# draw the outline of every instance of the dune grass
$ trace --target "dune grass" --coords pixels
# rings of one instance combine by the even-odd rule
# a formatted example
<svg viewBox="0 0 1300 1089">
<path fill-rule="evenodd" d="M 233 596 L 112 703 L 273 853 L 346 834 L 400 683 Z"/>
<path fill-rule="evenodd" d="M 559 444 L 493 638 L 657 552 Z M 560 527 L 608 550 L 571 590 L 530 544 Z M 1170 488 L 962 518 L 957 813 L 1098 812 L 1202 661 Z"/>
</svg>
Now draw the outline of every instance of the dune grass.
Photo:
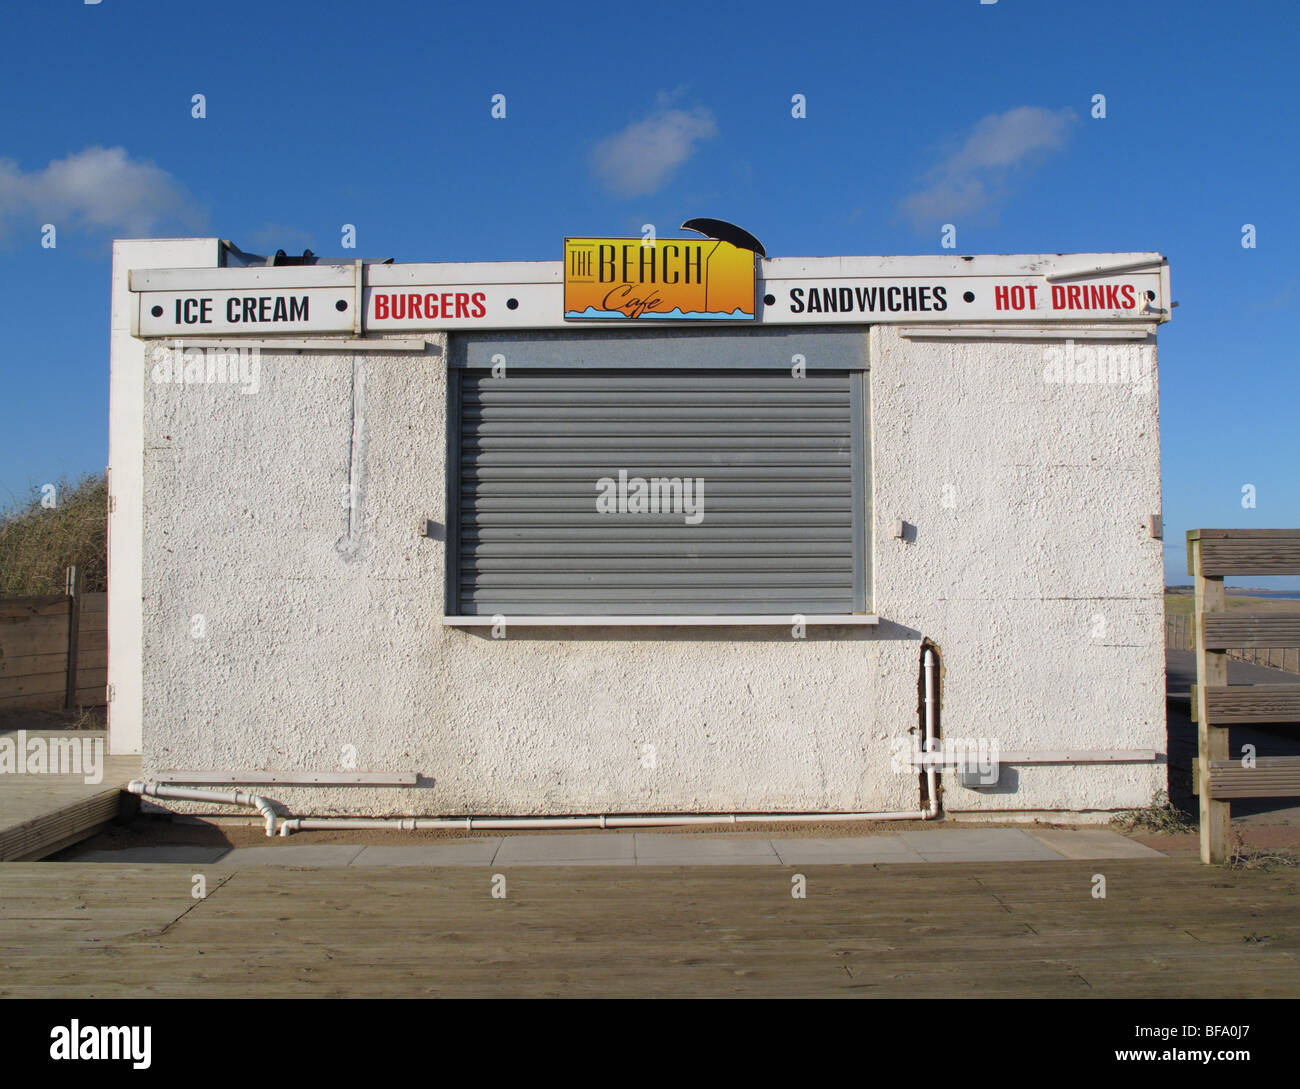
<svg viewBox="0 0 1300 1089">
<path fill-rule="evenodd" d="M 59 481 L 52 495 L 53 505 L 44 505 L 41 489 L 33 489 L 33 494 L 0 514 L 0 598 L 37 596 L 64 593 L 66 568 L 75 564 L 79 569 L 82 592 L 99 592 L 107 589 L 107 479 L 103 473 L 84 476 L 79 482 Z"/>
</svg>

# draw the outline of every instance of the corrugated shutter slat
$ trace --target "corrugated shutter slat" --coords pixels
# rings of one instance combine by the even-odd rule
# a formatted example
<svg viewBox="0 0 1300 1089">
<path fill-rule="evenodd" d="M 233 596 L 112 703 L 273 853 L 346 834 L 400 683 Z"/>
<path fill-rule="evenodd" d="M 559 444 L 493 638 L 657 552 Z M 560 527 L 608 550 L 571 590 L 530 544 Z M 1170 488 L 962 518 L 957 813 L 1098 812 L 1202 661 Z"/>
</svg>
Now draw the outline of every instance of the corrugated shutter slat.
<svg viewBox="0 0 1300 1089">
<path fill-rule="evenodd" d="M 451 380 L 459 382 L 454 594 L 457 611 L 465 615 L 534 614 L 565 615 L 850 613 L 855 604 L 855 551 L 865 513 L 855 507 L 855 463 L 865 437 L 855 433 L 852 373 L 810 369 L 803 379 L 777 369 L 682 370 L 639 368 L 566 370 L 515 368 L 499 379 L 482 367 L 452 368 Z M 618 478 L 621 469 L 629 477 L 703 479 L 703 521 L 692 525 L 681 506 L 664 513 L 601 513 L 597 507 L 600 478 Z"/>
</svg>

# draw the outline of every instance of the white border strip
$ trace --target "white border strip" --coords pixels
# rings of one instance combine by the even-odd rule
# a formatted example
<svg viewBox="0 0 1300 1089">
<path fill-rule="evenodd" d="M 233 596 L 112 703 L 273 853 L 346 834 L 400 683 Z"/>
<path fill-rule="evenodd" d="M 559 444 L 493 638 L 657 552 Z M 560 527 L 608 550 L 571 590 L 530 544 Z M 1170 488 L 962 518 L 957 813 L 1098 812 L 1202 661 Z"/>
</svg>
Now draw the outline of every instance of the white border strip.
<svg viewBox="0 0 1300 1089">
<path fill-rule="evenodd" d="M 716 615 L 592 615 L 520 616 L 501 614 L 507 626 L 548 627 L 663 626 L 699 627 L 728 626 L 792 626 L 797 619 L 808 625 L 827 626 L 860 625 L 878 625 L 880 621 L 878 614 L 762 614 Z M 476 615 L 472 616 L 443 616 L 443 625 L 453 627 L 489 627 L 500 621 L 492 616 Z"/>
<path fill-rule="evenodd" d="M 251 340 L 232 335 L 226 338 L 191 339 L 183 337 L 166 337 L 167 347 L 173 349 L 218 347 L 241 348 L 254 348 L 270 352 L 289 351 L 363 351 L 374 352 L 391 351 L 414 352 L 424 351 L 428 346 L 428 338 L 404 338 L 386 339 L 380 338 Z"/>
<path fill-rule="evenodd" d="M 995 339 L 1049 339 L 1058 340 L 1071 338 L 1079 340 L 1142 340 L 1156 334 L 1156 325 L 1148 323 L 1138 325 L 1074 326 L 1063 324 L 1041 325 L 979 325 L 955 324 L 916 326 L 899 326 L 899 336 L 910 339 L 988 338 Z"/>
<path fill-rule="evenodd" d="M 1154 763 L 1160 754 L 1148 749 L 1124 750 L 1014 750 L 989 754 L 990 762 L 1000 765 L 1102 763 Z M 915 768 L 957 769 L 976 766 L 976 761 L 965 754 L 934 752 L 914 754 L 906 763 Z"/>
<path fill-rule="evenodd" d="M 417 772 L 277 772 L 255 771 L 229 772 L 169 770 L 160 772 L 150 777 L 153 782 L 182 784 L 301 785 L 325 784 L 337 785 L 416 786 Z"/>
</svg>

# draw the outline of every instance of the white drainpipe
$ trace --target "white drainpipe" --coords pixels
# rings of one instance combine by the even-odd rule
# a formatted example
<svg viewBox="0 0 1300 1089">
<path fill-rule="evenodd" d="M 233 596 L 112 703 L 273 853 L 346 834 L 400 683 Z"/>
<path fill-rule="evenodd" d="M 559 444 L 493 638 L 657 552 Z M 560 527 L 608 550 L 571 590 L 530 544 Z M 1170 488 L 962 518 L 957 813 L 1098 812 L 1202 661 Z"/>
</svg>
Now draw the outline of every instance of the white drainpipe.
<svg viewBox="0 0 1300 1089">
<path fill-rule="evenodd" d="M 925 749 L 927 753 L 935 751 L 935 731 L 934 718 L 935 696 L 934 651 L 928 647 L 924 653 L 925 695 L 924 699 Z M 929 802 L 928 810 L 923 811 L 922 819 L 933 819 L 938 816 L 939 806 L 936 769 L 932 765 L 927 770 L 927 791 Z"/>
<path fill-rule="evenodd" d="M 933 766 L 927 768 L 928 807 L 915 812 L 827 812 L 697 815 L 620 815 L 521 817 L 489 817 L 475 816 L 432 818 L 287 818 L 280 822 L 279 834 L 282 838 L 301 830 L 361 830 L 384 829 L 410 831 L 444 829 L 478 830 L 619 828 L 785 822 L 825 822 L 915 820 L 934 820 L 939 814 L 937 771 Z M 265 816 L 268 837 L 275 835 L 276 814 L 270 800 L 240 791 L 201 790 L 132 781 L 127 788 L 131 793 L 162 798 L 216 802 L 255 807 Z M 927 649 L 924 655 L 925 687 L 925 752 L 934 752 L 936 742 L 934 724 L 935 687 L 933 650 Z"/>
<path fill-rule="evenodd" d="M 276 812 L 271 802 L 266 798 L 241 791 L 228 791 L 208 790 L 147 783 L 133 780 L 128 785 L 127 792 L 138 795 L 168 799 L 213 802 L 256 808 L 265 819 L 266 836 L 271 837 L 276 834 Z"/>
</svg>

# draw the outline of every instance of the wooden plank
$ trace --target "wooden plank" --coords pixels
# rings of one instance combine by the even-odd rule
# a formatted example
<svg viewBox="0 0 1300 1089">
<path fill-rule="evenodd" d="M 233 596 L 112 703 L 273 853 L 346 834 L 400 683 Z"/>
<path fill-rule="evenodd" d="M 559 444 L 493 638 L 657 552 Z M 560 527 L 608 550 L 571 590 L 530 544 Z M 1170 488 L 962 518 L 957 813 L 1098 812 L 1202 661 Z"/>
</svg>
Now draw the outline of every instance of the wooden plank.
<svg viewBox="0 0 1300 1089">
<path fill-rule="evenodd" d="M 1253 768 L 1244 767 L 1240 761 L 1215 761 L 1211 763 L 1211 796 L 1222 798 L 1277 798 L 1300 797 L 1300 757 L 1265 757 L 1257 759 Z"/>
<path fill-rule="evenodd" d="M 40 696 L 30 695 L 0 696 L 0 710 L 22 709 L 41 710 L 54 710 L 62 708 L 64 692 L 61 688 L 56 692 Z"/>
<path fill-rule="evenodd" d="M 80 573 L 75 563 L 67 569 L 66 591 L 69 601 L 68 639 L 65 684 L 65 709 L 74 708 L 77 682 L 78 658 L 78 641 L 81 624 L 81 598 Z"/>
<path fill-rule="evenodd" d="M 91 650 L 83 649 L 79 655 L 79 674 L 92 670 L 104 670 L 107 665 L 108 653 L 106 648 Z"/>
<path fill-rule="evenodd" d="M 0 622 L 19 622 L 36 617 L 42 617 L 67 615 L 67 603 L 65 594 L 17 598 L 0 599 Z"/>
<path fill-rule="evenodd" d="M 79 707 L 99 707 L 106 706 L 107 702 L 106 684 L 78 688 L 76 695 L 76 702 Z"/>
<path fill-rule="evenodd" d="M 66 672 L 59 671 L 36 674 L 0 677 L 0 699 L 12 699 L 27 696 L 44 696 L 57 691 L 63 691 L 66 687 Z"/>
<path fill-rule="evenodd" d="M 116 785 L 96 790 L 77 800 L 51 807 L 37 817 L 22 823 L 0 827 L 0 861 L 19 861 L 39 859 L 74 842 L 94 834 L 97 829 L 116 818 L 120 804 L 121 788 Z"/>
<path fill-rule="evenodd" d="M 1211 761 L 1229 757 L 1229 733 L 1210 718 L 1206 695 L 1208 686 L 1227 685 L 1227 657 L 1223 652 L 1207 649 L 1204 630 L 1207 613 L 1222 614 L 1226 608 L 1223 577 L 1206 574 L 1202 541 L 1192 539 L 1189 533 L 1188 544 L 1194 581 L 1194 614 L 1196 618 L 1197 707 L 1198 757 L 1200 812 L 1200 850 L 1202 862 L 1206 865 L 1226 861 L 1231 821 L 1230 803 L 1212 797 L 1209 786 L 1209 765 Z"/>
<path fill-rule="evenodd" d="M 82 604 L 83 615 L 92 615 L 107 614 L 107 592 L 84 593 Z"/>
<path fill-rule="evenodd" d="M 1287 528 L 1279 529 L 1211 529 L 1201 528 L 1187 531 L 1187 540 L 1243 540 L 1247 541 L 1276 538 L 1300 541 L 1300 529 Z"/>
<path fill-rule="evenodd" d="M 471 870 L 299 870 L 277 867 L 229 871 L 207 866 L 208 896 L 198 903 L 189 898 L 191 869 L 165 865 L 11 864 L 0 871 L 0 993 L 14 997 L 99 995 L 324 996 L 580 996 L 657 995 L 946 997 L 951 996 L 1299 996 L 1295 871 L 1233 873 L 1179 860 L 1105 863 L 1108 899 L 1087 896 L 1098 863 L 1055 862 L 800 868 L 809 878 L 809 899 L 791 900 L 787 871 L 745 867 L 624 870 L 547 867 L 511 872 L 506 900 L 490 899 L 486 872 Z"/>
<path fill-rule="evenodd" d="M 1273 648 L 1300 647 L 1300 613 L 1245 613 L 1235 612 L 1205 617 L 1204 626 L 1205 637 L 1208 649 L 1245 648 Z"/>
<path fill-rule="evenodd" d="M 54 653 L 66 653 L 67 634 L 65 625 L 63 628 L 33 637 L 23 638 L 14 638 L 12 632 L 10 641 L 6 641 L 5 633 L 0 630 L 0 657 L 23 657 L 32 655 Z M 79 639 L 79 650 L 107 650 L 107 633 L 105 629 L 94 629 L 88 630 L 83 626 Z M 66 618 L 62 623 L 66 625 Z"/>
<path fill-rule="evenodd" d="M 1218 576 L 1233 575 L 1283 575 L 1300 573 L 1300 539 L 1271 538 L 1251 541 L 1231 541 L 1211 540 L 1199 542 L 1203 553 L 1202 560 L 1206 574 Z"/>
<path fill-rule="evenodd" d="M 20 621 L 5 621 L 0 624 L 0 654 L 16 656 L 33 653 L 46 653 L 56 649 L 66 649 L 68 618 L 65 611 L 64 615 L 42 616 Z"/>
<path fill-rule="evenodd" d="M 1267 685 L 1263 684 L 1233 685 L 1220 684 L 1209 686 L 1205 694 L 1210 721 L 1217 725 L 1256 723 L 1300 724 L 1300 685 L 1294 684 Z"/>
<path fill-rule="evenodd" d="M 15 657 L 0 657 L 0 679 L 7 677 L 30 676 L 36 674 L 63 673 L 66 667 L 66 656 L 63 652 Z"/>
</svg>

